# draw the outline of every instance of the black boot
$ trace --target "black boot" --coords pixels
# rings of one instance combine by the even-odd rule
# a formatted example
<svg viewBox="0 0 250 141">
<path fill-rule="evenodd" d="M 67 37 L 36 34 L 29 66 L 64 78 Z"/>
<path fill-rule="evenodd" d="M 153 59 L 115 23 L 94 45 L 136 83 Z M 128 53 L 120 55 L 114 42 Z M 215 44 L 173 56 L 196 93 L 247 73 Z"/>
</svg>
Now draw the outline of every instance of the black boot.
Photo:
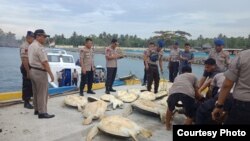
<svg viewBox="0 0 250 141">
<path fill-rule="evenodd" d="M 110 91 L 111 92 L 116 92 L 116 90 L 114 90 L 111 86 Z"/>
<path fill-rule="evenodd" d="M 107 94 L 110 94 L 109 88 L 107 86 L 106 89 L 105 93 Z"/>
<path fill-rule="evenodd" d="M 28 100 L 24 102 L 24 108 L 31 109 L 33 109 L 33 107 L 29 102 Z"/>
<path fill-rule="evenodd" d="M 38 115 L 40 113 L 38 111 L 34 111 L 34 115 Z"/>
<path fill-rule="evenodd" d="M 86 92 L 89 94 L 97 94 L 91 90 Z"/>
<path fill-rule="evenodd" d="M 38 118 L 40 119 L 43 118 L 52 118 L 56 116 L 54 115 L 49 115 L 48 113 L 44 113 L 42 114 L 38 114 Z"/>
</svg>

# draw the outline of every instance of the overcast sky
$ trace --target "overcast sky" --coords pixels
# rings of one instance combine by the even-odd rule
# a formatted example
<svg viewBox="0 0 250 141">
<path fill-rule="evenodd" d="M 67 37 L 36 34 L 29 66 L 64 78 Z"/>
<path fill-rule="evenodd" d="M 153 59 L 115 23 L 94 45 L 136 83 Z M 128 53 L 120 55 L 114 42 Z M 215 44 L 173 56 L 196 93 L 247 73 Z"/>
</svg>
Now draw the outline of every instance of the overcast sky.
<svg viewBox="0 0 250 141">
<path fill-rule="evenodd" d="M 67 37 L 71 36 L 74 31 L 82 35 L 98 34 L 104 31 L 108 33 L 128 34 L 133 35 L 135 34 L 140 37 L 145 38 L 155 35 L 153 32 L 157 30 L 183 30 L 193 34 L 192 38 L 196 38 L 201 34 L 205 37 L 214 37 L 221 33 L 225 34 L 228 36 L 243 36 L 247 37 L 250 33 L 250 0 L 166 0 L 38 0 L 0 0 L 0 26 L 5 32 L 10 31 L 16 33 L 18 38 L 26 34 L 26 30 L 34 30 L 40 28 L 44 29 L 49 35 L 63 34 Z"/>
</svg>

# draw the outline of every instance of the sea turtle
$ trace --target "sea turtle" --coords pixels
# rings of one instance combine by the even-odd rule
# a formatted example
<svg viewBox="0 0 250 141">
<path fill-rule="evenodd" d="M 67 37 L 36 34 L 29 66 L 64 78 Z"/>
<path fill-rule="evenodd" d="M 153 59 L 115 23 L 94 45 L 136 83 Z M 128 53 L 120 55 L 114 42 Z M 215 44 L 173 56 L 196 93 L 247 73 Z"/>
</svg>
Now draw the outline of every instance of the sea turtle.
<svg viewBox="0 0 250 141">
<path fill-rule="evenodd" d="M 158 101 L 157 102 L 157 103 L 167 107 L 168 106 L 167 103 L 168 96 L 165 96 L 165 97 Z"/>
<path fill-rule="evenodd" d="M 85 118 L 83 121 L 83 124 L 86 125 L 90 124 L 91 123 L 93 119 L 97 119 L 104 116 L 104 114 L 107 109 L 108 104 L 105 102 L 101 100 L 96 100 L 98 101 L 91 102 L 85 105 L 85 107 L 83 111 L 83 114 Z"/>
<path fill-rule="evenodd" d="M 144 113 L 150 115 L 156 116 L 160 116 L 160 118 L 162 122 L 163 123 L 164 123 L 166 118 L 165 119 L 167 108 L 168 107 L 159 104 L 155 102 L 149 100 L 139 99 L 137 100 L 130 105 L 132 106 L 129 106 L 126 108 L 124 113 L 122 114 L 126 116 L 132 113 L 133 108 L 137 110 L 142 113 Z"/>
<path fill-rule="evenodd" d="M 88 102 L 86 98 L 86 97 L 81 96 L 77 95 L 69 95 L 64 98 L 64 102 L 65 104 L 70 106 L 77 107 L 78 109 L 78 111 L 82 111 L 83 108 Z"/>
<path fill-rule="evenodd" d="M 159 92 L 155 94 L 156 99 L 160 99 L 168 95 L 168 91 L 159 91 Z"/>
<path fill-rule="evenodd" d="M 126 137 L 132 137 L 134 141 L 138 141 L 135 136 L 139 134 L 146 138 L 148 138 L 152 136 L 152 132 L 139 126 L 136 123 L 129 119 L 118 115 L 114 115 L 112 116 L 104 117 L 98 124 L 91 129 L 90 130 L 87 135 L 86 141 L 92 141 L 92 140 L 98 133 L 98 131 L 102 131 L 109 134 L 117 136 Z"/>
<path fill-rule="evenodd" d="M 134 101 L 138 98 L 138 95 L 134 93 L 128 93 L 128 91 L 118 91 L 117 94 L 117 98 L 118 98 L 124 102 L 129 103 L 133 102 Z"/>
<path fill-rule="evenodd" d="M 141 93 L 139 96 L 140 99 L 150 100 L 151 101 L 156 99 L 156 95 L 152 92 L 146 91 L 142 92 Z"/>
<path fill-rule="evenodd" d="M 101 96 L 100 99 L 105 101 L 110 102 L 110 99 L 115 98 L 113 95 L 109 94 L 105 94 Z"/>
<path fill-rule="evenodd" d="M 140 89 L 128 89 L 128 93 L 133 93 L 139 95 L 140 95 L 141 91 Z"/>
<path fill-rule="evenodd" d="M 111 103 L 113 108 L 114 109 L 118 108 L 116 107 L 122 108 L 124 103 L 122 103 L 124 102 L 118 99 L 114 96 L 109 94 L 105 94 L 101 96 L 100 99 Z"/>
</svg>

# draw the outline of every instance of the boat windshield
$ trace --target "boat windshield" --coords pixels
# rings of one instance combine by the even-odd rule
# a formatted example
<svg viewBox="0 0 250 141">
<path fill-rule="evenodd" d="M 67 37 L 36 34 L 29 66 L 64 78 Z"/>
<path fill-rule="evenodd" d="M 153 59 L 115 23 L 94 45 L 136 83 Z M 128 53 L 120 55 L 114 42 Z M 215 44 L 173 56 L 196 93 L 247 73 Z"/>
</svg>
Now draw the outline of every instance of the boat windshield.
<svg viewBox="0 0 250 141">
<path fill-rule="evenodd" d="M 70 56 L 62 56 L 62 59 L 64 63 L 74 63 L 73 58 Z"/>
<path fill-rule="evenodd" d="M 73 57 L 69 56 L 65 56 L 55 55 L 48 55 L 48 61 L 51 62 L 60 62 L 60 58 L 62 58 L 63 63 L 74 63 Z"/>
<path fill-rule="evenodd" d="M 57 55 L 48 55 L 48 61 L 51 62 L 60 62 L 60 57 Z"/>
</svg>

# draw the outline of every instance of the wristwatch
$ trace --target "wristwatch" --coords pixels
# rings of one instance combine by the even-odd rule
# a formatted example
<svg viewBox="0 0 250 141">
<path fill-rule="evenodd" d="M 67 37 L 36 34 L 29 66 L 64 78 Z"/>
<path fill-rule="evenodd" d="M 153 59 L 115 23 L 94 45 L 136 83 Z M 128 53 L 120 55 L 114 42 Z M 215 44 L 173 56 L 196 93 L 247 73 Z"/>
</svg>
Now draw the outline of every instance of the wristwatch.
<svg viewBox="0 0 250 141">
<path fill-rule="evenodd" d="M 224 105 L 223 104 L 219 104 L 217 100 L 216 102 L 215 104 L 215 108 L 219 108 L 219 109 L 223 108 Z"/>
</svg>

